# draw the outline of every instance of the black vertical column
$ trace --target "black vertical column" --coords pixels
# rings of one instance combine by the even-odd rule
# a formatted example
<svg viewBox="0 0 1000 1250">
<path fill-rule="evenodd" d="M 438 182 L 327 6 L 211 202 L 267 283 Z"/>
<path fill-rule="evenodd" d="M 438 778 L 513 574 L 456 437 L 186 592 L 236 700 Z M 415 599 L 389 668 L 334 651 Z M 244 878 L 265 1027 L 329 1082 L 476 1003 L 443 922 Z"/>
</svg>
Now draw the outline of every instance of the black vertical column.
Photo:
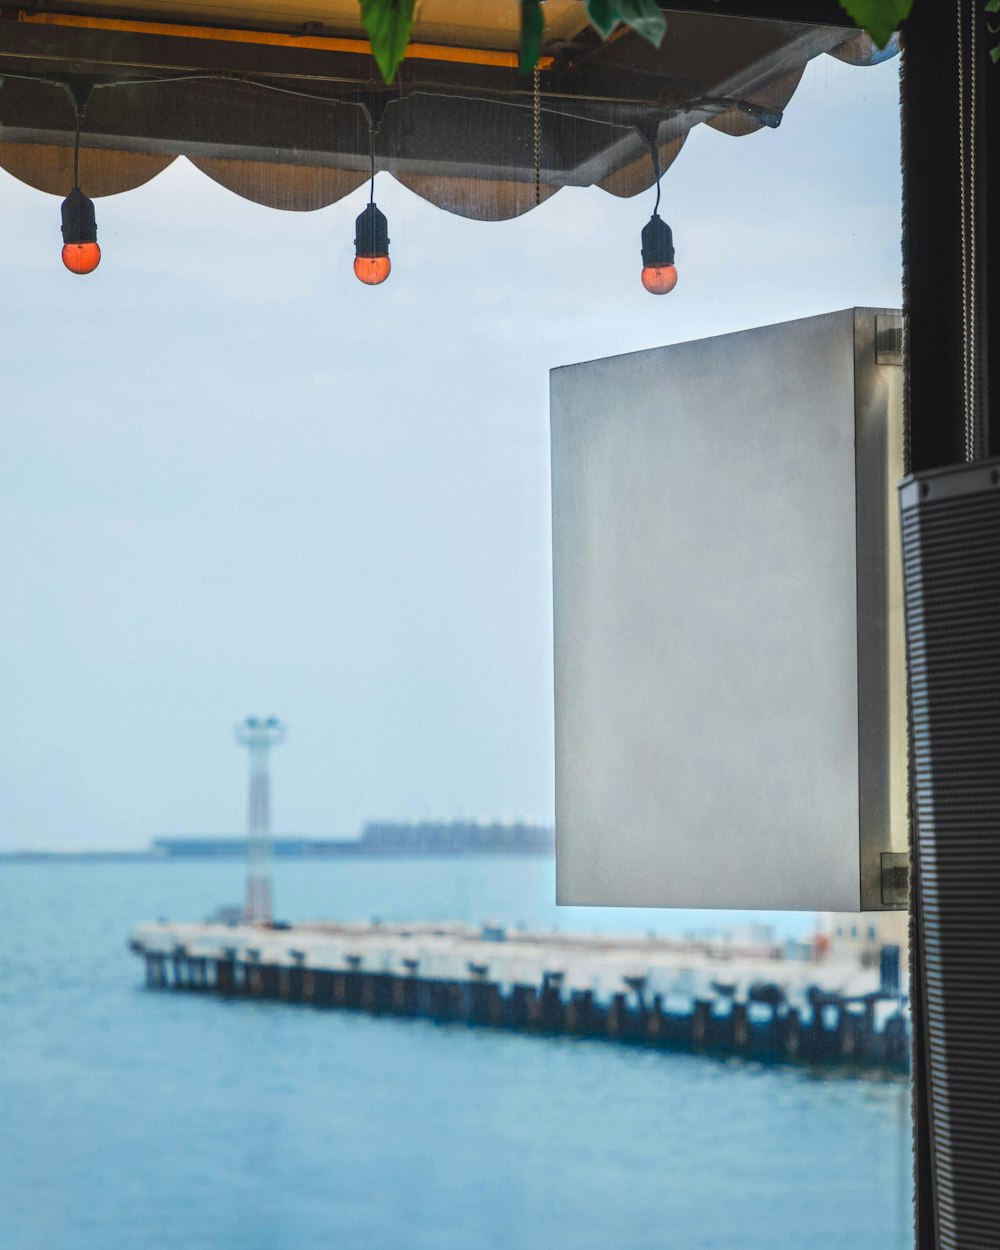
<svg viewBox="0 0 1000 1250">
<path fill-rule="evenodd" d="M 1000 279 L 1000 157 L 996 151 L 1000 139 L 1000 59 L 994 64 L 990 54 L 992 49 L 1000 45 L 1000 34 L 991 34 L 990 25 L 1000 29 L 1000 15 L 986 16 L 979 7 L 986 37 L 981 43 L 981 56 L 979 97 L 981 118 L 980 148 L 978 154 L 982 195 L 978 210 L 982 254 L 979 281 L 980 314 L 982 319 L 982 341 L 981 368 L 986 429 L 985 450 L 990 457 L 1000 456 L 1000 361 L 998 357 L 1000 328 Z"/>
<path fill-rule="evenodd" d="M 905 23 L 902 80 L 903 240 L 907 342 L 907 404 L 910 446 L 910 467 L 914 472 L 964 461 L 962 261 L 959 147 L 959 75 L 956 0 L 914 0 L 912 16 Z M 961 0 L 970 6 L 978 0 Z"/>
<path fill-rule="evenodd" d="M 958 135 L 954 105 L 958 98 L 956 29 L 951 5 L 918 0 L 905 28 L 901 87 L 904 293 L 907 372 L 905 397 L 909 468 L 917 470 L 960 461 L 963 453 L 961 307 L 959 219 Z M 919 865 L 914 852 L 911 867 L 910 997 L 913 1043 L 911 1065 L 914 1144 L 915 1250 L 936 1250 L 934 1196 L 923 987 L 924 965 L 919 900 Z"/>
<path fill-rule="evenodd" d="M 917 933 L 922 975 L 919 982 L 922 1053 L 918 1148 L 930 1154 L 935 1232 L 938 1250 L 996 1250 L 1000 1243 L 1000 934 L 1000 632 L 1000 461 L 981 462 L 916 475 L 902 490 L 903 540 L 914 772 Z"/>
<path fill-rule="evenodd" d="M 990 36 L 982 0 L 914 0 L 913 12 L 904 27 L 903 123 L 905 305 L 907 314 L 907 406 L 910 469 L 919 475 L 966 459 L 965 346 L 971 331 L 962 286 L 962 185 L 960 79 L 975 85 L 976 146 L 973 148 L 968 107 L 964 119 L 969 158 L 964 170 L 966 188 L 976 187 L 971 209 L 977 223 L 976 261 L 971 277 L 977 297 L 979 393 L 984 427 L 979 453 L 999 450 L 1000 421 L 988 419 L 994 405 L 988 379 L 1000 374 L 989 330 L 993 292 L 1000 276 L 1000 213 L 987 211 L 991 203 L 1000 208 L 998 161 L 990 158 L 999 134 L 1000 66 L 993 66 L 987 52 L 996 39 Z M 941 852 L 948 860 L 952 830 L 941 804 L 932 802 L 933 778 L 940 790 L 946 775 L 959 811 L 967 763 L 975 773 L 975 718 L 994 718 L 974 689 L 955 689 L 955 649 L 961 640 L 934 633 L 931 647 L 921 632 L 932 604 L 946 609 L 955 589 L 953 559 L 942 559 L 933 537 L 928 547 L 911 544 L 907 571 L 914 809 L 911 1005 L 914 1027 L 913 1070 L 917 1250 L 986 1244 L 995 1232 L 995 1212 L 987 1189 L 979 1198 L 968 1174 L 973 1155 L 959 1151 L 948 1121 L 952 1093 L 976 1083 L 973 1053 L 953 1045 L 949 1050 L 942 1023 L 968 987 L 963 985 L 962 935 L 982 924 L 986 932 L 996 918 L 968 914 L 996 892 L 941 889 Z M 962 560 L 966 582 L 982 581 L 978 594 L 992 599 L 995 562 L 981 561 L 977 568 Z M 989 551 L 990 541 L 971 519 L 967 542 Z M 945 722 L 955 728 L 952 741 L 927 731 Z M 1000 802 L 996 811 L 978 813 L 1000 833 Z M 963 1149 L 975 1137 L 975 1125 L 960 1138 Z M 977 585 L 963 585 L 963 593 L 977 601 Z M 976 23 L 977 58 L 972 57 L 972 23 Z M 961 1194 L 960 1229 L 956 1227 L 956 1194 Z M 973 871 L 993 871 L 993 857 Z M 963 36 L 959 38 L 959 12 L 964 18 Z"/>
</svg>

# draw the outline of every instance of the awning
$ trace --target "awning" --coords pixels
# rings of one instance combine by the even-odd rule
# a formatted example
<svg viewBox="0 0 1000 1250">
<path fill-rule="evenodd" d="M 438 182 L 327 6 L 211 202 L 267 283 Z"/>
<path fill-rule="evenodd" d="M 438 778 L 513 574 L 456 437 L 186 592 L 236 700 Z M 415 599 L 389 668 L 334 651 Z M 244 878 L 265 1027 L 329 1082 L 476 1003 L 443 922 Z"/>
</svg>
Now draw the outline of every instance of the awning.
<svg viewBox="0 0 1000 1250">
<path fill-rule="evenodd" d="M 857 65 L 885 59 L 865 35 L 839 28 L 691 13 L 668 13 L 668 34 L 658 50 L 629 31 L 602 44 L 578 0 L 546 0 L 546 44 L 537 85 L 516 70 L 519 6 L 512 0 L 424 0 L 408 56 L 391 88 L 381 82 L 359 24 L 357 0 L 231 0 L 100 0 L 62 10 L 19 11 L 0 19 L 0 165 L 33 187 L 64 197 L 71 188 L 77 108 L 85 102 L 81 128 L 80 187 L 93 198 L 139 187 L 182 154 L 216 182 L 257 203 L 289 210 L 314 210 L 335 202 L 368 180 L 371 160 L 420 196 L 451 212 L 487 221 L 515 217 L 565 186 L 597 186 L 617 196 L 633 196 L 654 183 L 654 147 L 663 171 L 672 165 L 692 127 L 702 123 L 735 138 L 778 125 L 810 59 L 827 53 Z"/>
</svg>

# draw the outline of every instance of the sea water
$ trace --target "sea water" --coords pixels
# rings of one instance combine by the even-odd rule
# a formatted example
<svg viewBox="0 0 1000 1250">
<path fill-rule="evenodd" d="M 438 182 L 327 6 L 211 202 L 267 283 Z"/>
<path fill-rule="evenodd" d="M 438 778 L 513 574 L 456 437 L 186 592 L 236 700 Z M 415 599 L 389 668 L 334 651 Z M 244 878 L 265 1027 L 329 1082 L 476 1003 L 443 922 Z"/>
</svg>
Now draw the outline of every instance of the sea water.
<svg viewBox="0 0 1000 1250">
<path fill-rule="evenodd" d="M 0 1248 L 6 1250 L 750 1250 L 889 1250 L 910 1245 L 909 1091 L 905 1084 L 857 1080 L 567 1038 L 545 1038 L 451 1025 L 145 989 L 141 961 L 125 949 L 130 929 L 142 919 L 199 919 L 241 894 L 238 862 L 0 863 Z M 555 909 L 552 864 L 546 859 L 459 859 L 286 862 L 276 866 L 277 913 L 284 918 L 462 919 L 572 929 L 678 932 L 723 928 L 752 917 L 706 913 Z M 780 935 L 804 934 L 811 917 L 775 916 Z"/>
</svg>

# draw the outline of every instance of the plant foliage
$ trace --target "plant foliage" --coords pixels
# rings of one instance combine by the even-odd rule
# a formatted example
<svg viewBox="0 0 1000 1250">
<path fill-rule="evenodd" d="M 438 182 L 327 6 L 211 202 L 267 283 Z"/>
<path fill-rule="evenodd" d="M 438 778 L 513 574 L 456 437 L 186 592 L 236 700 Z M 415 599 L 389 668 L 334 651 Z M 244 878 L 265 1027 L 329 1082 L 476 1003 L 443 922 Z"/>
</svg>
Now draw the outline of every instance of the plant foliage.
<svg viewBox="0 0 1000 1250">
<path fill-rule="evenodd" d="M 362 23 L 368 35 L 374 57 L 385 82 L 391 83 L 398 67 L 405 55 L 413 23 L 415 0 L 359 0 Z"/>
<path fill-rule="evenodd" d="M 985 11 L 989 14 L 995 14 L 1000 12 L 1000 0 L 987 0 L 985 7 Z M 996 44 L 990 50 L 989 54 L 994 63 L 1000 62 L 1000 44 Z M 987 21 L 987 27 L 991 36 L 996 37 L 1000 32 L 1000 25 L 995 25 L 991 22 Z"/>
<path fill-rule="evenodd" d="M 544 16 L 540 0 L 521 0 L 521 29 L 519 67 L 522 73 L 531 73 L 541 54 L 544 35 Z"/>
<path fill-rule="evenodd" d="M 413 23 L 415 0 L 359 0 L 362 22 L 368 35 L 375 59 L 385 81 L 390 84 L 405 54 Z M 588 18 L 597 32 L 606 39 L 620 26 L 629 27 L 658 48 L 667 30 L 667 20 L 657 0 L 584 0 Z M 854 22 L 869 33 L 879 47 L 884 47 L 900 24 L 909 14 L 913 0 L 840 0 L 841 5 Z M 511 4 L 520 3 L 521 37 L 519 64 L 522 73 L 530 73 L 541 55 L 544 43 L 544 17 L 543 0 L 510 0 Z M 1000 0 L 986 0 L 985 8 L 988 13 L 1000 13 Z M 999 46 L 991 51 L 994 60 L 1000 59 Z"/>
<path fill-rule="evenodd" d="M 584 0 L 590 22 L 605 39 L 620 25 L 628 26 L 657 47 L 661 44 L 667 28 L 665 15 L 655 0 Z"/>
<path fill-rule="evenodd" d="M 884 48 L 903 20 L 909 15 L 914 0 L 840 0 L 841 6 L 856 24 L 868 32 L 878 47 Z"/>
</svg>

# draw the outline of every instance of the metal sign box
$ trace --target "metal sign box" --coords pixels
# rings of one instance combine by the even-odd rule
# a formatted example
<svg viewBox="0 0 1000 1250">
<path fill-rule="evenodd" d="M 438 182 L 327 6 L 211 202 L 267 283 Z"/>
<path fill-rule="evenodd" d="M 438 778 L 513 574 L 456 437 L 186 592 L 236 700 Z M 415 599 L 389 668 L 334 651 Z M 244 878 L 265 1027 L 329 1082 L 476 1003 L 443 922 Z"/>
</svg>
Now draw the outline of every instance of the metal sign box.
<svg viewBox="0 0 1000 1250">
<path fill-rule="evenodd" d="M 895 487 L 902 474 L 901 318 L 895 310 L 851 309 L 793 322 L 554 369 L 551 376 L 556 746 L 557 898 L 563 904 L 852 911 L 902 905 L 899 862 L 906 847 L 906 712 L 900 557 Z"/>
</svg>

